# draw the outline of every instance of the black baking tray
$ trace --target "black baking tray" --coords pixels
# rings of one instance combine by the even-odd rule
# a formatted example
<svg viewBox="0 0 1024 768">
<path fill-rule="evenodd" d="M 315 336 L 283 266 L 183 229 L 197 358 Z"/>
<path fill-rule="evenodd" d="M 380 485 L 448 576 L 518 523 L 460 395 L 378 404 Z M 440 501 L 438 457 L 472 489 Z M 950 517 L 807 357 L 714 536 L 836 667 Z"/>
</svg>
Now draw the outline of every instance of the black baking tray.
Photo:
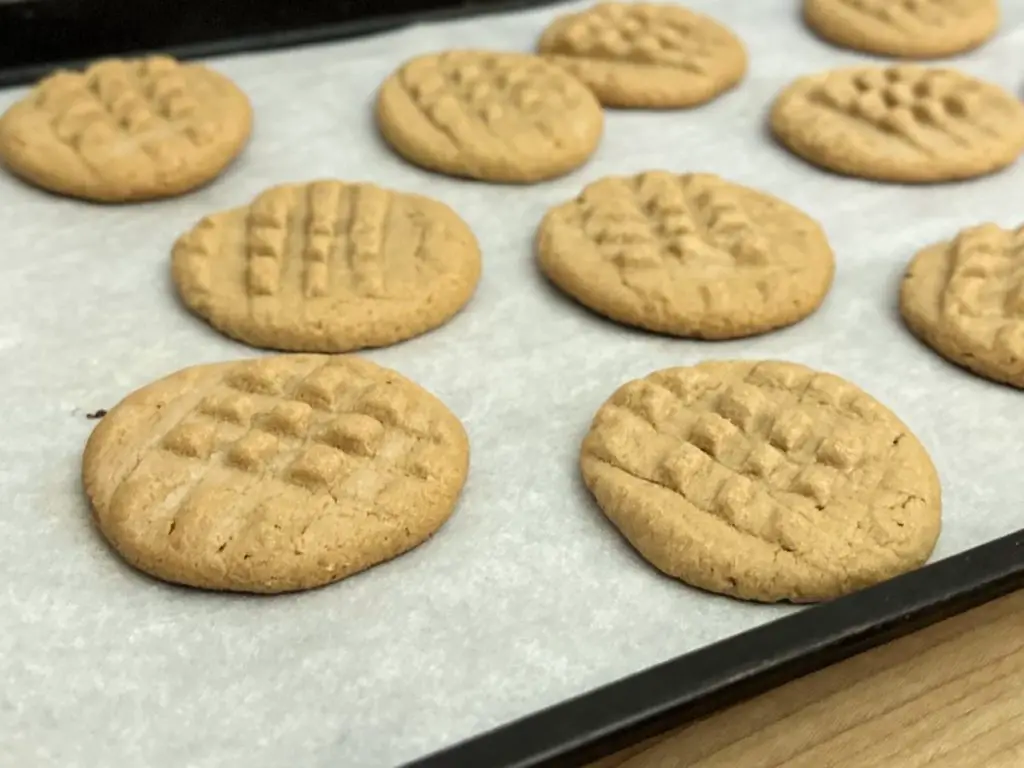
<svg viewBox="0 0 1024 768">
<path fill-rule="evenodd" d="M 553 4 L 548 0 L 0 0 L 0 87 L 30 82 L 58 66 L 74 67 L 99 57 L 158 51 L 186 59 L 304 44 L 373 33 L 420 21 Z"/>
<path fill-rule="evenodd" d="M 404 766 L 413 768 L 577 768 L 811 672 L 1024 587 L 1024 530 L 851 595 L 812 607 L 684 655 Z"/>
<path fill-rule="evenodd" d="M 580 766 L 857 653 L 1024 587 L 1024 530 L 843 598 L 815 606 L 669 661 L 408 764 L 405 768 L 536 768 Z M 96 57 L 158 51 L 189 58 L 305 44 L 372 33 L 418 21 L 552 4 L 545 0 L 177 0 L 0 0 L 0 86 L 28 82 L 59 66 L 76 66 Z"/>
</svg>

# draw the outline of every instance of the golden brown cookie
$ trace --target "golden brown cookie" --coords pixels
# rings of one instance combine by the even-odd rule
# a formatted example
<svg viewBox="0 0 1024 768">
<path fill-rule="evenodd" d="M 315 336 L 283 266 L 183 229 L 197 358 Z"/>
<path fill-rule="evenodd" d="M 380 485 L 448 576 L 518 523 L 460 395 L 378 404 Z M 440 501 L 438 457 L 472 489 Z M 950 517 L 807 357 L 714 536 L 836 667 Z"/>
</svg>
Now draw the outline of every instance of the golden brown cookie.
<svg viewBox="0 0 1024 768">
<path fill-rule="evenodd" d="M 428 539 L 450 516 L 468 472 L 468 441 L 460 422 L 438 399 L 397 373 L 351 356 L 286 355 L 187 368 L 135 391 L 104 416 L 89 439 L 83 457 L 83 481 L 101 532 L 131 565 L 165 581 L 209 589 L 269 593 L 306 589 L 330 583 L 395 557 Z"/>
<path fill-rule="evenodd" d="M 584 11 L 559 17 L 545 30 L 538 44 L 539 52 L 583 81 L 605 106 L 631 108 L 684 108 L 708 102 L 737 84 L 745 74 L 748 58 L 742 42 L 729 30 L 711 18 L 677 5 L 644 3 L 601 2 Z"/>
<path fill-rule="evenodd" d="M 250 135 L 253 114 L 247 97 L 229 79 L 199 64 L 183 64 L 163 55 L 143 59 L 105 60 L 92 64 L 83 72 L 60 71 L 44 79 L 0 118 L 0 161 L 15 174 L 40 187 L 61 194 L 102 202 L 130 202 L 178 195 L 198 187 L 217 177 L 240 154 Z"/>
<path fill-rule="evenodd" d="M 901 314 L 912 332 L 945 358 L 986 378 L 1024 389 L 1024 227 L 1007 231 L 994 224 L 983 224 L 963 231 L 953 240 L 935 244 L 920 251 L 911 262 L 902 283 L 900 297 Z"/>
<path fill-rule="evenodd" d="M 340 352 L 387 345 L 422 334 L 445 323 L 469 301 L 479 280 L 481 261 L 477 241 L 465 223 L 446 205 L 421 196 L 389 191 L 371 184 L 327 180 L 273 187 L 256 197 L 250 205 L 207 216 L 175 243 L 172 258 L 173 279 L 186 306 L 227 335 L 259 347 L 302 352 Z"/>
<path fill-rule="evenodd" d="M 885 56 L 913 59 L 939 58 L 967 51 L 980 45 L 995 33 L 1000 19 L 998 0 L 805 0 L 803 12 L 807 25 L 825 40 L 842 47 Z"/>
<path fill-rule="evenodd" d="M 590 90 L 565 71 L 532 55 L 478 51 L 449 51 L 444 53 L 419 56 L 405 63 L 382 83 L 377 100 L 377 123 L 384 138 L 400 156 L 421 167 L 449 175 L 494 182 L 529 183 L 560 176 L 582 165 L 597 148 L 603 131 L 603 112 Z"/>
<path fill-rule="evenodd" d="M 658 171 L 627 177 L 608 177 L 588 185 L 576 199 L 548 211 L 537 233 L 537 250 L 540 268 L 557 287 L 597 313 L 626 324 L 677 336 L 716 339 L 750 336 L 798 322 L 816 310 L 831 286 L 835 259 L 822 229 L 806 214 L 768 194 L 734 184 L 710 174 L 674 174 Z"/>
<path fill-rule="evenodd" d="M 645 559 L 665 573 L 703 589 L 756 601 L 813 602 L 846 594 L 921 566 L 931 553 L 940 530 L 941 489 L 933 464 L 919 441 L 895 415 L 857 387 L 837 377 L 788 362 L 721 361 L 664 370 L 625 384 L 600 408 L 583 443 L 580 460 L 583 479 L 602 510 Z"/>
<path fill-rule="evenodd" d="M 858 67 L 841 69 L 798 79 L 779 95 L 771 112 L 771 125 L 779 141 L 797 155 L 818 166 L 842 174 L 892 182 L 919 183 L 951 181 L 989 174 L 1014 163 L 1024 147 L 1024 107 L 1017 98 L 998 86 L 950 69 L 904 65 L 891 67 Z"/>
</svg>

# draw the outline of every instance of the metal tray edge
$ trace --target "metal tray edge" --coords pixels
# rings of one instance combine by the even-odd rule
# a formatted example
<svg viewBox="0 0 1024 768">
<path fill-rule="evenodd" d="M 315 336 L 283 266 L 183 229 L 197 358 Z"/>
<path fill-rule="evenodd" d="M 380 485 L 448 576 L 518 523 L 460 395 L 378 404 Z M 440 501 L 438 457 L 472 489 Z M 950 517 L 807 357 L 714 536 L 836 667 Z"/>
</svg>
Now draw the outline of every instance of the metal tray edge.
<svg viewBox="0 0 1024 768">
<path fill-rule="evenodd" d="M 684 655 L 406 764 L 403 768 L 576 768 L 807 674 L 1024 587 L 1024 529 L 859 592 L 802 611 Z"/>
<path fill-rule="evenodd" d="M 113 19 L 108 3 L 87 3 L 76 0 L 17 0 L 10 4 L 0 3 L 0 88 L 30 83 L 58 68 L 82 68 L 96 58 L 160 52 L 185 60 L 283 48 L 379 33 L 415 23 L 493 14 L 555 4 L 558 0 L 299 0 L 288 4 L 275 0 L 220 0 L 215 4 L 202 0 L 179 0 L 173 4 L 157 0 L 142 0 L 122 5 Z"/>
</svg>

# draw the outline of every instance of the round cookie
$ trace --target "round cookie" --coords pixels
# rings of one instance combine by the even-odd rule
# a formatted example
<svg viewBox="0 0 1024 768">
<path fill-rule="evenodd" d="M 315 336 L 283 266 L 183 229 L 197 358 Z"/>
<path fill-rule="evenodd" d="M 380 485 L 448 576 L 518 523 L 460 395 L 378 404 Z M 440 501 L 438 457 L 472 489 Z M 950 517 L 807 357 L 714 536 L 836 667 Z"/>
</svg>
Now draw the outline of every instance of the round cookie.
<svg viewBox="0 0 1024 768">
<path fill-rule="evenodd" d="M 605 106 L 627 108 L 685 108 L 708 102 L 737 84 L 746 72 L 748 58 L 744 46 L 737 36 L 713 19 L 676 5 L 665 4 L 602 2 L 584 11 L 557 18 L 543 33 L 538 44 L 539 52 L 583 81 Z"/>
<path fill-rule="evenodd" d="M 563 175 L 582 165 L 597 149 L 603 130 L 604 115 L 592 92 L 567 72 L 532 55 L 475 51 L 450 51 L 412 58 L 384 81 L 377 98 L 377 123 L 384 138 L 400 156 L 421 167 L 448 175 L 493 182 L 531 183 Z"/>
<path fill-rule="evenodd" d="M 841 174 L 891 182 L 928 183 L 958 180 L 989 174 L 1014 163 L 1024 148 L 1024 104 L 1001 87 L 949 69 L 905 65 L 890 67 L 863 67 L 845 68 L 798 79 L 779 94 L 771 111 L 771 127 L 781 143 L 794 153 L 812 164 Z"/>
<path fill-rule="evenodd" d="M 940 530 L 941 488 L 933 464 L 919 441 L 895 415 L 857 387 L 837 377 L 788 362 L 723 361 L 663 370 L 624 385 L 599 409 L 581 447 L 580 466 L 585 483 L 604 513 L 646 560 L 665 573 L 700 588 L 748 600 L 806 602 L 825 600 L 866 587 L 920 566 L 932 552 Z"/>
<path fill-rule="evenodd" d="M 805 22 L 811 29 L 825 40 L 839 46 L 868 53 L 910 59 L 940 58 L 967 51 L 980 45 L 994 34 L 999 25 L 1000 15 L 998 0 L 805 0 L 803 10 Z"/>
<path fill-rule="evenodd" d="M 954 240 L 935 244 L 918 252 L 909 265 L 901 286 L 900 309 L 905 322 L 914 334 L 945 358 L 984 377 L 1024 389 L 1024 227 L 1006 231 L 993 223 L 964 229 Z"/>
<path fill-rule="evenodd" d="M 729 182 L 711 174 L 674 174 L 657 171 L 626 177 L 608 177 L 588 185 L 577 198 L 547 212 L 536 235 L 540 269 L 560 289 L 595 312 L 622 323 L 676 336 L 726 340 L 753 335 L 796 323 L 816 310 L 832 285 L 834 257 L 821 227 L 799 210 L 770 195 Z"/>
<path fill-rule="evenodd" d="M 253 115 L 246 95 L 228 79 L 199 64 L 183 64 L 162 55 L 143 59 L 101 60 L 81 72 L 60 71 L 42 80 L 0 118 L 0 162 L 16 175 L 33 184 L 56 193 L 99 202 L 133 202 L 178 195 L 210 182 L 236 158 L 249 139 Z"/>
<path fill-rule="evenodd" d="M 447 322 L 470 300 L 480 277 L 481 259 L 477 241 L 465 223 L 446 205 L 418 195 L 394 192 L 369 184 L 326 180 L 270 188 L 256 197 L 250 205 L 207 216 L 174 244 L 171 272 L 181 298 L 192 311 L 229 336 L 259 347 L 299 352 L 340 352 L 387 345 L 422 334 Z"/>
<path fill-rule="evenodd" d="M 438 399 L 397 373 L 353 357 L 287 355 L 187 368 L 132 393 L 105 415 L 88 440 L 83 459 L 83 482 L 101 532 L 128 563 L 160 579 L 206 589 L 269 593 L 307 589 L 333 582 L 397 556 L 428 539 L 450 516 L 468 472 L 468 439 L 459 421 Z"/>
</svg>

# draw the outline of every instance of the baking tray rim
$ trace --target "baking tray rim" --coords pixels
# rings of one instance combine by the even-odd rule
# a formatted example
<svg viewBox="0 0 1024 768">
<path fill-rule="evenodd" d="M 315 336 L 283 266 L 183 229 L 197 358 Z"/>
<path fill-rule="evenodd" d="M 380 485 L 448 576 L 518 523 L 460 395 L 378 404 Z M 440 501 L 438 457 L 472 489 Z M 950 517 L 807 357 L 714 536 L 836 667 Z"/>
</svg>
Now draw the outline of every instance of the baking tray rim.
<svg viewBox="0 0 1024 768">
<path fill-rule="evenodd" d="M 16 0 L 9 4 L 0 3 L 0 88 L 27 85 L 58 68 L 80 69 L 93 60 L 107 56 L 130 56 L 160 52 L 184 60 L 271 50 L 322 43 L 386 32 L 416 23 L 435 22 L 455 18 L 503 13 L 557 4 L 566 0 L 299 0 L 298 6 L 305 6 L 300 17 L 289 19 L 281 18 L 282 4 L 294 9 L 295 3 L 283 4 L 276 0 L 179 0 L 170 4 L 157 0 L 134 0 L 123 7 L 112 25 L 107 3 L 90 4 L 75 0 Z M 199 39 L 171 31 L 160 14 L 170 7 L 178 19 L 202 19 L 185 32 L 202 29 L 205 38 Z M 375 13 L 353 18 L 353 6 L 361 6 Z M 281 28 L 266 29 L 266 19 L 284 22 Z M 219 16 L 208 16 L 211 5 L 219 8 Z M 31 60 L 17 57 L 31 51 Z"/>
<path fill-rule="evenodd" d="M 405 764 L 403 768 L 577 768 L 867 650 L 993 600 L 1024 587 L 1024 529 L 840 598 L 814 605 L 679 656 Z"/>
</svg>

